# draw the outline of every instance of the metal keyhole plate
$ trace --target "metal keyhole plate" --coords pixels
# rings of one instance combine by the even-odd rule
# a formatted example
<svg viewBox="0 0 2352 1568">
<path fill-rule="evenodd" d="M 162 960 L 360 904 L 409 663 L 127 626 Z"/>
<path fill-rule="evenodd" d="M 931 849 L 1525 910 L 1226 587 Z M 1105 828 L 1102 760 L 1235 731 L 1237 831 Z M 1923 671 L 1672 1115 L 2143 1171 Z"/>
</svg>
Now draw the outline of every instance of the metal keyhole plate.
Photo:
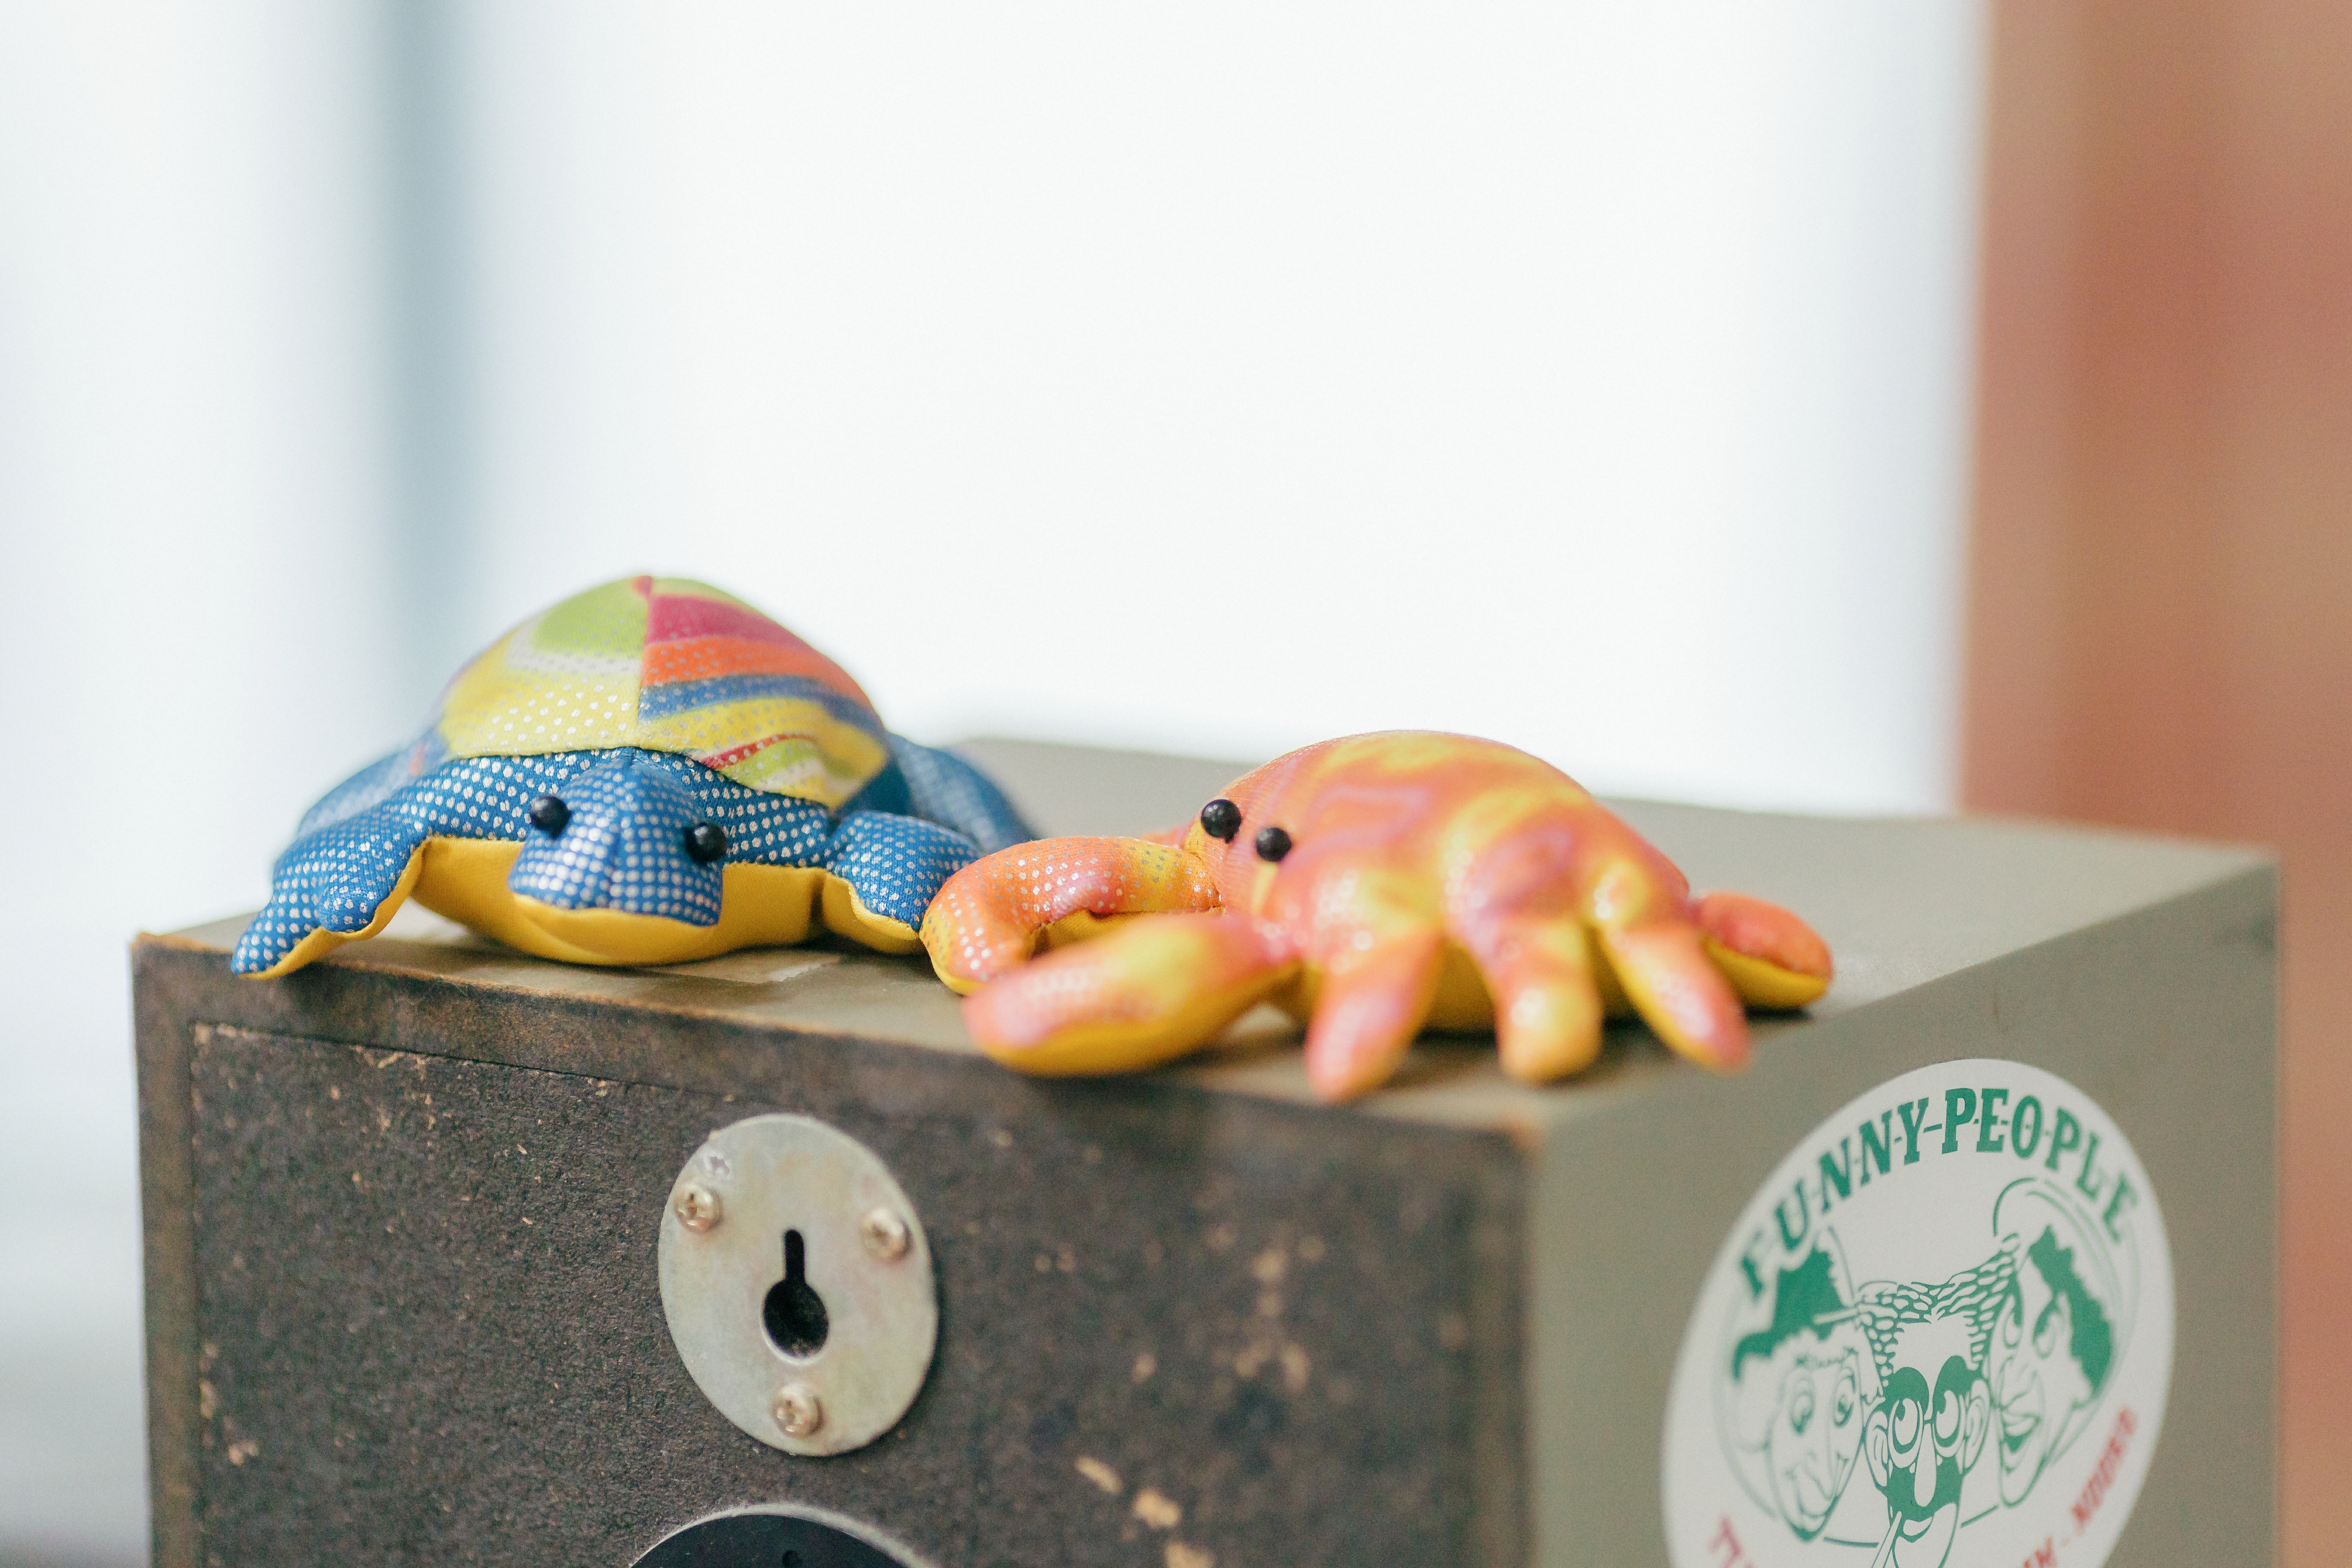
<svg viewBox="0 0 2352 1568">
<path fill-rule="evenodd" d="M 858 1448 L 891 1428 L 913 1403 L 928 1373 L 937 1339 L 938 1311 L 931 1257 L 919 1218 L 897 1182 L 873 1152 L 842 1131 L 804 1115 L 772 1114 L 747 1119 L 714 1133 L 678 1173 L 662 1218 L 658 1252 L 660 1288 L 671 1338 L 689 1374 L 714 1405 L 746 1434 L 793 1454 L 822 1457 Z M 779 1313 L 814 1290 L 823 1316 Z M 798 1280 L 784 1290 L 789 1258 Z"/>
</svg>

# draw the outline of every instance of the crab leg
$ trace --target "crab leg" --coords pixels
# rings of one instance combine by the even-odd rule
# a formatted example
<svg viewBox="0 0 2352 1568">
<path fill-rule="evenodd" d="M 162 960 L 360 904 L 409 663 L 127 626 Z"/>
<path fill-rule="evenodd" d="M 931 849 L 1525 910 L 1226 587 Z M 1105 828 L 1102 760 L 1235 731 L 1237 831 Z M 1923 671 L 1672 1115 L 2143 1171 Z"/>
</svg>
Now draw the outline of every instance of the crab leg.
<svg viewBox="0 0 2352 1568">
<path fill-rule="evenodd" d="M 952 989 L 964 994 L 1019 967 L 1035 952 L 1045 932 L 1075 916 L 1108 917 L 1150 912 L 1213 910 L 1219 906 L 1216 889 L 1198 859 L 1177 847 L 1139 838 L 1074 837 L 1035 841 L 999 851 L 961 869 L 940 889 L 924 919 L 920 934 L 940 977 Z"/>
<path fill-rule="evenodd" d="M 1516 913 L 1464 925 L 1457 937 L 1486 982 L 1491 995 L 1501 1064 L 1510 1075 L 1527 1081 L 1546 1081 L 1578 1072 L 1597 1056 L 1601 1040 L 1604 1001 L 1591 943 L 1581 920 L 1555 914 Z"/>
<path fill-rule="evenodd" d="M 1747 1059 L 1749 1039 L 1742 1004 L 1778 1008 L 1805 1005 L 1827 990 L 1832 964 L 1826 945 L 1797 916 L 1774 905 L 1737 894 L 1718 894 L 1654 919 L 1598 930 L 1601 944 L 1635 1008 L 1673 1048 L 1709 1067 L 1737 1068 Z"/>
<path fill-rule="evenodd" d="M 1679 918 L 1666 917 L 1630 925 L 1598 927 L 1600 943 L 1635 1010 L 1671 1048 L 1703 1066 L 1729 1070 L 1745 1065 L 1751 1047 L 1744 1011 L 1729 983 L 1707 956 L 1698 928 Z"/>
<path fill-rule="evenodd" d="M 1427 1016 L 1439 977 L 1443 951 L 1442 935 L 1433 925 L 1389 932 L 1363 947 L 1351 943 L 1339 949 L 1325 962 L 1304 1047 L 1309 1079 L 1318 1096 L 1330 1102 L 1353 1098 L 1385 1082 L 1394 1071 Z"/>
<path fill-rule="evenodd" d="M 1564 809 L 1541 801 L 1532 809 L 1505 795 L 1459 819 L 1467 865 L 1448 889 L 1446 931 L 1475 964 L 1489 995 L 1501 1064 L 1511 1076 L 1536 1083 L 1564 1077 L 1588 1067 L 1601 1050 L 1603 1019 L 1634 1011 L 1620 975 L 1599 944 L 1596 924 L 1683 906 L 1685 890 L 1678 874 L 1612 815 L 1584 797 Z"/>
</svg>

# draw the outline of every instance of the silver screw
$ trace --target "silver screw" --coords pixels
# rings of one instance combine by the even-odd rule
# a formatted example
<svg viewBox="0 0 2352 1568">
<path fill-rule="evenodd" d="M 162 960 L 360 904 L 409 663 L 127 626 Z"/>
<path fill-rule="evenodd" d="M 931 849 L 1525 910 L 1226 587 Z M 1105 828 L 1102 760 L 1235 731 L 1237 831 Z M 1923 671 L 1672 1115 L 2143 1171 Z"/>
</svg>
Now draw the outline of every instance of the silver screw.
<svg viewBox="0 0 2352 1568">
<path fill-rule="evenodd" d="M 771 1406 L 772 1418 L 788 1436 L 805 1437 L 814 1434 L 822 1426 L 824 1418 L 822 1405 L 815 1392 L 805 1384 L 793 1383 L 785 1385 L 775 1394 Z"/>
<path fill-rule="evenodd" d="M 877 1206 L 868 1211 L 860 1218 L 860 1237 L 869 1253 L 885 1261 L 894 1261 L 905 1256 L 910 1245 L 910 1232 L 905 1218 L 887 1206 Z"/>
<path fill-rule="evenodd" d="M 708 1232 L 719 1224 L 722 1214 L 721 1200 L 717 1193 L 698 1184 L 689 1183 L 677 1187 L 673 1198 L 673 1209 L 681 1225 L 690 1231 Z"/>
</svg>

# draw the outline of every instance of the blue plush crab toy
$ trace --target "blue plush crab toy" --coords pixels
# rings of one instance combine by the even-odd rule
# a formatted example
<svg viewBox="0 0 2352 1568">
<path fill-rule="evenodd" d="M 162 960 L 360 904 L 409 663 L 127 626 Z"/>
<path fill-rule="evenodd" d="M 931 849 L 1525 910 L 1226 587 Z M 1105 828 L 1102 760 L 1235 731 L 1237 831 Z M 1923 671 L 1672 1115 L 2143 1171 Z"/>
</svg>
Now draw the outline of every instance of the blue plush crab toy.
<svg viewBox="0 0 2352 1568">
<path fill-rule="evenodd" d="M 743 603 L 697 582 L 637 576 L 581 594 L 516 627 L 457 675 L 423 737 L 340 784 L 309 811 L 274 868 L 271 900 L 243 933 L 230 965 L 240 975 L 283 976 L 342 943 L 375 935 L 406 900 L 542 957 L 599 964 L 670 963 L 803 940 L 817 925 L 887 952 L 911 952 L 932 894 L 969 861 L 1033 836 L 998 787 L 962 760 L 888 734 L 863 691 L 836 664 Z"/>
</svg>

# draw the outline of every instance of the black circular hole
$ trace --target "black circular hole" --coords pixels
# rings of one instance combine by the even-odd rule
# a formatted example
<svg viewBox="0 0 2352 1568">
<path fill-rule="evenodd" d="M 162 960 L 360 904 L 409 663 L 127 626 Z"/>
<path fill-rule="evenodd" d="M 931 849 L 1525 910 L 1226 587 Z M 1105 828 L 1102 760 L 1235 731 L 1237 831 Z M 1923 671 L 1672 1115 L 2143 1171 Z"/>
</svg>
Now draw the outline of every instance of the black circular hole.
<svg viewBox="0 0 2352 1568">
<path fill-rule="evenodd" d="M 768 1290 L 763 1301 L 762 1321 L 766 1334 L 780 1352 L 792 1357 L 808 1357 L 822 1348 L 829 1331 L 828 1314 L 821 1298 L 805 1278 L 804 1240 L 798 1230 L 790 1230 L 783 1237 L 785 1276 Z"/>
<path fill-rule="evenodd" d="M 1277 826 L 1266 826 L 1256 835 L 1255 842 L 1255 852 L 1261 859 L 1270 862 L 1278 862 L 1289 853 L 1293 846 L 1293 841 L 1287 832 Z"/>
<path fill-rule="evenodd" d="M 560 836 L 568 825 L 570 814 L 568 805 L 559 796 L 551 793 L 539 795 L 528 806 L 526 816 L 530 826 L 551 837 Z"/>
<path fill-rule="evenodd" d="M 723 858 L 728 849 L 728 839 L 725 830 L 717 824 L 705 822 L 693 825 L 687 829 L 684 836 L 684 846 L 688 856 L 699 863 L 709 864 Z"/>
<path fill-rule="evenodd" d="M 1223 841 L 1231 841 L 1239 830 L 1242 821 L 1242 813 L 1234 803 L 1223 797 L 1210 801 L 1202 810 L 1200 820 L 1203 831 L 1211 837 Z"/>
</svg>

